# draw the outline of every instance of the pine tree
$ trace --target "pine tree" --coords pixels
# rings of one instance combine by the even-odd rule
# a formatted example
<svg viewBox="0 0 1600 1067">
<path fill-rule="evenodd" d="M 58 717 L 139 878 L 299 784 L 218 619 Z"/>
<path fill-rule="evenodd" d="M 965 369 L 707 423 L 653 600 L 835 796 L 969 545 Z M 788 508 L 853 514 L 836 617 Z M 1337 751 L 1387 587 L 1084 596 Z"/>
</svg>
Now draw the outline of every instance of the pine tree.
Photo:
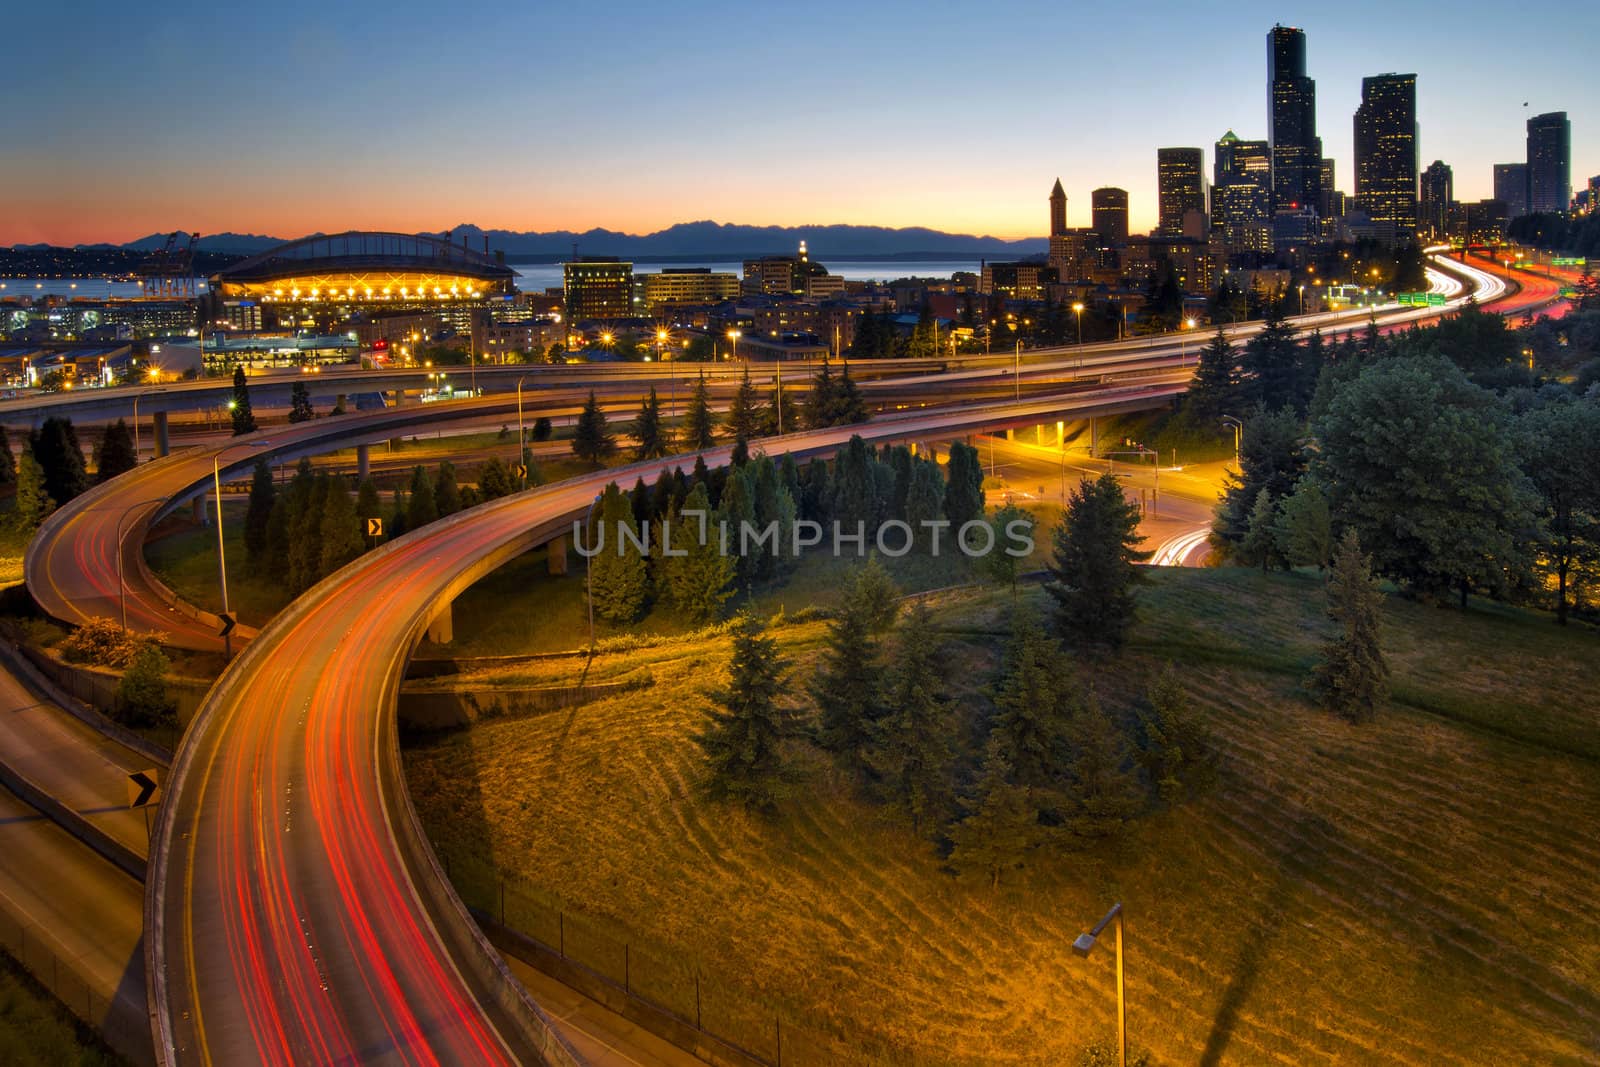
<svg viewBox="0 0 1600 1067">
<path fill-rule="evenodd" d="M 837 402 L 835 381 L 830 361 L 825 357 L 822 365 L 814 377 L 804 403 L 805 420 L 808 428 L 817 429 L 832 426 Z"/>
<path fill-rule="evenodd" d="M 946 518 L 951 522 L 953 531 L 958 531 L 965 523 L 983 518 L 985 507 L 982 465 L 976 448 L 962 442 L 956 442 L 951 445 L 948 462 L 944 508 Z"/>
<path fill-rule="evenodd" d="M 1069 731 L 1071 758 L 1068 764 L 1066 804 L 1063 814 L 1063 827 L 1075 838 L 1086 841 L 1114 835 L 1137 814 L 1145 802 L 1132 771 L 1129 749 L 1124 733 L 1092 696 L 1082 702 L 1070 720 Z"/>
<path fill-rule="evenodd" d="M 1215 776 L 1216 750 L 1214 741 L 1183 686 L 1173 665 L 1169 662 L 1147 690 L 1147 706 L 1139 709 L 1140 749 L 1138 757 L 1163 803 L 1176 804 L 1212 782 Z"/>
<path fill-rule="evenodd" d="M 534 442 L 544 442 L 550 440 L 553 434 L 552 422 L 548 417 L 540 416 L 535 421 L 529 433 L 530 439 Z"/>
<path fill-rule="evenodd" d="M 16 457 L 12 451 L 8 435 L 4 426 L 0 424 L 0 487 L 7 487 L 16 484 L 18 471 Z"/>
<path fill-rule="evenodd" d="M 663 424 L 660 403 L 655 389 L 652 385 L 633 424 L 632 431 L 636 441 L 636 458 L 643 460 L 669 455 L 672 447 L 670 433 Z"/>
<path fill-rule="evenodd" d="M 748 366 L 746 366 L 739 386 L 732 400 L 725 421 L 727 432 L 736 438 L 749 441 L 761 433 L 764 416 L 757 391 L 750 378 Z"/>
<path fill-rule="evenodd" d="M 270 464 L 265 458 L 259 458 L 254 466 L 243 533 L 247 571 L 254 576 L 266 576 L 267 552 L 270 520 L 277 495 Z"/>
<path fill-rule="evenodd" d="M 1139 511 L 1125 498 L 1119 481 L 1109 472 L 1094 481 L 1085 478 L 1070 495 L 1063 520 L 1054 533 L 1052 557 L 1048 567 L 1053 579 L 1045 588 L 1056 602 L 1055 625 L 1060 636 L 1077 644 L 1120 647 L 1135 618 L 1133 587 L 1144 579 L 1136 566 L 1151 555 L 1136 548 L 1145 539 L 1138 534 Z"/>
<path fill-rule="evenodd" d="M 996 584 L 1009 587 L 1015 600 L 1017 585 L 1026 557 L 1012 555 L 1013 540 L 1009 531 L 1026 529 L 1030 538 L 1037 523 L 1033 514 L 1015 503 L 1007 503 L 995 510 L 989 523 L 993 537 L 993 549 L 980 559 L 980 571 Z"/>
<path fill-rule="evenodd" d="M 717 516 L 719 527 L 726 531 L 727 549 L 733 558 L 736 582 L 747 592 L 758 575 L 764 550 L 751 539 L 749 544 L 744 543 L 743 531 L 748 527 L 754 530 L 756 523 L 754 488 L 745 469 L 731 466 L 725 470 L 726 479 L 721 492 Z"/>
<path fill-rule="evenodd" d="M 462 509 L 461 494 L 454 467 L 449 461 L 442 461 L 437 470 L 434 482 L 434 506 L 440 519 L 456 513 Z"/>
<path fill-rule="evenodd" d="M 818 744 L 838 756 L 848 766 L 860 771 L 866 769 L 865 755 L 883 712 L 882 675 L 878 644 L 862 606 L 847 602 L 828 627 L 825 649 L 821 655 L 811 692 L 818 714 Z"/>
<path fill-rule="evenodd" d="M 89 487 L 83 452 L 70 419 L 58 415 L 45 418 L 37 429 L 30 432 L 27 447 L 43 471 L 47 494 L 59 505 L 70 501 Z"/>
<path fill-rule="evenodd" d="M 855 569 L 845 590 L 843 600 L 846 610 L 860 613 L 869 632 L 875 634 L 885 633 L 893 627 L 899 614 L 899 589 L 874 552 L 862 565 Z"/>
<path fill-rule="evenodd" d="M 1189 412 L 1192 424 L 1205 432 L 1220 431 L 1219 419 L 1226 414 L 1235 413 L 1240 404 L 1236 352 L 1224 331 L 1219 327 L 1214 337 L 1200 352 L 1194 375 L 1184 401 L 1185 410 Z"/>
<path fill-rule="evenodd" d="M 595 392 L 591 389 L 575 426 L 571 449 L 576 457 L 597 467 L 603 465 L 604 461 L 615 453 L 616 443 L 608 428 L 607 419 L 597 399 Z"/>
<path fill-rule="evenodd" d="M 364 550 L 364 525 L 358 516 L 355 502 L 341 479 L 333 479 L 327 492 L 320 529 L 321 550 L 320 573 L 324 576 L 329 575 L 358 558 Z"/>
<path fill-rule="evenodd" d="M 735 569 L 733 558 L 721 552 L 716 531 L 713 525 L 706 485 L 696 483 L 686 498 L 681 512 L 669 512 L 673 550 L 686 552 L 684 556 L 664 559 L 669 594 L 674 606 L 696 623 L 704 624 L 719 617 L 732 592 Z"/>
<path fill-rule="evenodd" d="M 19 533 L 31 535 L 45 518 L 58 506 L 49 494 L 43 469 L 34 457 L 31 450 L 25 446 L 22 452 L 18 470 L 17 487 L 12 520 Z"/>
<path fill-rule="evenodd" d="M 433 483 L 422 466 L 418 465 L 414 469 L 410 483 L 406 513 L 405 529 L 413 531 L 433 522 L 439 518 Z"/>
<path fill-rule="evenodd" d="M 1269 489 L 1263 488 L 1258 494 L 1250 513 L 1246 533 L 1238 551 L 1239 560 L 1248 565 L 1259 565 L 1265 574 L 1279 559 L 1276 541 L 1277 509 Z"/>
<path fill-rule="evenodd" d="M 315 584 L 322 576 L 322 538 L 323 520 L 330 488 L 329 475 L 319 473 L 310 480 L 309 490 L 305 504 L 299 511 L 290 533 L 288 552 L 289 566 L 289 587 L 297 595 Z"/>
<path fill-rule="evenodd" d="M 631 500 L 612 482 L 606 488 L 601 499 L 594 545 L 599 550 L 587 561 L 590 597 L 597 615 L 609 622 L 620 624 L 633 622 L 644 612 L 648 593 L 648 580 L 646 562 L 638 544 L 628 537 L 629 533 L 641 535 L 633 520 Z"/>
<path fill-rule="evenodd" d="M 359 484 L 355 505 L 355 510 L 362 536 L 366 536 L 368 520 L 381 518 L 383 514 L 383 507 L 375 481 L 369 476 Z M 392 537 L 395 531 L 387 531 Z"/>
<path fill-rule="evenodd" d="M 711 448 L 715 442 L 716 418 L 711 409 L 708 386 L 702 370 L 691 397 L 684 423 L 685 447 L 692 450 L 701 451 Z"/>
<path fill-rule="evenodd" d="M 830 483 L 830 475 L 827 462 L 819 456 L 811 460 L 806 468 L 799 500 L 801 518 L 818 523 L 826 523 L 832 514 L 833 487 Z"/>
<path fill-rule="evenodd" d="M 1331 559 L 1333 544 L 1330 510 L 1326 496 L 1317 482 L 1305 476 L 1279 508 L 1274 538 L 1280 554 L 1290 567 L 1315 566 L 1322 571 Z"/>
<path fill-rule="evenodd" d="M 945 807 L 952 754 L 941 664 L 942 654 L 925 604 L 914 607 L 896 635 L 885 715 L 878 721 L 869 755 L 870 765 L 882 779 L 884 791 L 911 820 L 914 832 L 920 832 L 925 823 L 933 820 Z"/>
<path fill-rule="evenodd" d="M 997 711 L 990 731 L 1004 740 L 1014 781 L 1035 791 L 1035 796 L 1046 803 L 1059 790 L 1061 775 L 1070 756 L 1069 725 L 1080 703 L 1076 670 L 1070 660 L 1030 612 L 1020 612 L 1014 617 L 1003 673 L 992 694 Z"/>
<path fill-rule="evenodd" d="M 1328 582 L 1328 616 L 1342 626 L 1342 632 L 1326 645 L 1322 660 L 1314 670 L 1309 684 L 1324 706 L 1354 721 L 1371 720 L 1387 697 L 1389 672 L 1381 647 L 1381 620 L 1382 594 L 1372 573 L 1370 558 L 1362 554 L 1355 530 L 1348 529 L 1336 549 Z"/>
<path fill-rule="evenodd" d="M 1246 343 L 1241 360 L 1241 367 L 1244 391 L 1250 401 L 1269 410 L 1288 406 L 1303 414 L 1316 379 L 1303 380 L 1299 347 L 1294 338 L 1295 328 L 1283 314 L 1281 302 L 1275 301 L 1268 305 L 1262 329 Z"/>
<path fill-rule="evenodd" d="M 843 364 L 840 376 L 836 384 L 832 417 L 829 425 L 849 425 L 868 421 L 870 415 L 858 388 L 851 377 L 848 360 Z"/>
<path fill-rule="evenodd" d="M 906 498 L 904 518 L 912 526 L 917 545 L 924 550 L 929 550 L 935 532 L 922 524 L 942 520 L 946 488 L 943 473 L 936 462 L 916 457 L 912 470 L 909 490 Z"/>
<path fill-rule="evenodd" d="M 116 695 L 116 719 L 124 725 L 136 728 L 169 727 L 177 724 L 176 703 L 169 694 L 167 683 L 170 662 L 155 643 L 146 641 L 133 657 L 119 683 Z"/>
<path fill-rule="evenodd" d="M 315 413 L 309 393 L 305 383 L 296 381 L 291 388 L 291 405 L 288 419 L 289 423 L 300 423 L 309 421 L 315 418 Z"/>
<path fill-rule="evenodd" d="M 239 436 L 253 432 L 258 428 L 253 414 L 245 372 L 242 365 L 237 365 L 233 378 L 233 392 L 230 404 L 233 436 Z"/>
<path fill-rule="evenodd" d="M 132 435 L 123 419 L 119 419 L 106 429 L 95 452 L 96 480 L 102 483 L 117 475 L 133 469 L 137 464 Z"/>
<path fill-rule="evenodd" d="M 513 474 L 499 457 L 492 457 L 479 468 L 477 475 L 477 489 L 482 500 L 487 501 L 510 495 L 516 491 L 516 480 Z"/>
<path fill-rule="evenodd" d="M 1041 835 L 1036 804 L 1027 788 L 1010 781 L 1011 768 L 1003 740 L 992 733 L 987 742 L 978 780 L 965 808 L 966 816 L 949 830 L 952 846 L 949 863 L 959 872 L 966 875 L 980 874 L 987 878 L 991 889 L 996 888 L 1006 872 L 1024 867 L 1029 854 L 1038 843 Z"/>
<path fill-rule="evenodd" d="M 709 694 L 712 705 L 708 727 L 693 738 L 706 755 L 709 770 L 708 787 L 714 796 L 736 801 L 753 810 L 771 810 L 780 798 L 784 767 L 782 751 L 784 715 L 777 702 L 787 661 L 780 655 L 776 640 L 765 635 L 761 623 L 746 615 L 735 628 L 728 685 Z"/>
<path fill-rule="evenodd" d="M 873 470 L 874 459 L 860 435 L 853 435 L 836 456 L 834 467 L 835 486 L 832 513 L 848 532 L 855 533 L 858 523 L 863 524 L 869 536 L 876 530 L 876 520 L 879 509 L 876 480 Z"/>
</svg>

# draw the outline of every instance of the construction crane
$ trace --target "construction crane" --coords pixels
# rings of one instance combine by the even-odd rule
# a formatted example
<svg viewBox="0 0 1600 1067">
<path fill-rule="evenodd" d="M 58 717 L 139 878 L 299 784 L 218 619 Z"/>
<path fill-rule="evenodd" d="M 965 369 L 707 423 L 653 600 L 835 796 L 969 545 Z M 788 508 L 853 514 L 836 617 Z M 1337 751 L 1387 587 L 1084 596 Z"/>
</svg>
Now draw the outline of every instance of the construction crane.
<svg viewBox="0 0 1600 1067">
<path fill-rule="evenodd" d="M 139 270 L 142 295 L 147 298 L 170 299 L 193 299 L 196 294 L 196 279 L 194 273 L 194 256 L 199 234 L 184 235 L 180 230 L 168 235 L 161 248 L 150 255 L 142 262 Z M 186 241 L 180 246 L 179 239 L 186 236 Z"/>
</svg>

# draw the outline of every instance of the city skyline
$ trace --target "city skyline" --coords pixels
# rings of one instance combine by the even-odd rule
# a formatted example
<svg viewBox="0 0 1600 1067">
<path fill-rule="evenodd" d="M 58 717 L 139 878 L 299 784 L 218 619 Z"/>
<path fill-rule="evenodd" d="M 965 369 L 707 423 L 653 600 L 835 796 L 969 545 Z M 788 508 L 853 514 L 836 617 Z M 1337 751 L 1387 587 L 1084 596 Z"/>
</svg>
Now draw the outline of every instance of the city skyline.
<svg viewBox="0 0 1600 1067">
<path fill-rule="evenodd" d="M 883 224 L 1012 238 L 1044 236 L 1041 190 L 1061 176 L 1072 227 L 1089 225 L 1092 188 L 1127 188 L 1133 230 L 1157 225 L 1157 149 L 1199 145 L 1209 175 L 1216 141 L 1230 128 L 1246 141 L 1269 137 L 1266 35 L 1277 21 L 1306 31 L 1306 74 L 1316 84 L 1316 126 L 1345 193 L 1355 193 L 1351 126 L 1364 78 L 1395 69 L 1417 72 L 1418 165 L 1439 158 L 1453 168 L 1456 196 L 1465 202 L 1492 195 L 1492 164 L 1522 158 L 1527 117 L 1563 110 L 1572 118 L 1571 184 L 1600 172 L 1600 146 L 1582 106 L 1582 24 L 1600 17 L 1576 11 L 1558 39 L 1518 56 L 1480 18 L 1432 28 L 1426 40 L 1363 32 L 1377 6 L 1310 18 L 1251 4 L 1218 14 L 1085 12 L 1066 17 L 1042 5 L 1014 3 L 990 13 L 991 25 L 1027 22 L 1038 63 L 1003 64 L 1017 39 L 905 25 L 901 7 L 871 13 L 824 5 L 801 22 L 780 13 L 702 4 L 720 32 L 685 41 L 667 15 L 627 4 L 618 10 L 621 34 L 576 11 L 488 16 L 397 7 L 329 12 L 306 7 L 237 14 L 225 24 L 95 5 L 84 17 L 108 31 L 78 38 L 47 31 L 42 12 L 21 13 L 22 29 L 45 46 L 19 60 L 18 81 L 44 89 L 29 109 L 10 108 L 0 123 L 14 152 L 4 183 L 8 215 L 0 243 L 120 242 L 175 228 L 293 236 L 355 227 L 417 231 L 467 224 L 515 230 L 609 229 L 642 234 L 694 219 L 761 225 Z M 758 86 L 783 61 L 806 86 L 791 102 Z M 1493 42 L 1503 52 L 1482 62 L 1516 68 L 1516 77 L 1490 78 L 1460 56 Z M 1181 41 L 1153 79 L 1145 39 Z M 1063 47 L 1075 58 L 1066 78 L 1042 57 Z M 481 56 L 487 41 L 526 40 L 529 47 Z M 1083 49 L 1086 39 L 1128 39 L 1126 51 Z M 149 56 L 136 70 L 122 69 L 122 54 Z"/>
</svg>

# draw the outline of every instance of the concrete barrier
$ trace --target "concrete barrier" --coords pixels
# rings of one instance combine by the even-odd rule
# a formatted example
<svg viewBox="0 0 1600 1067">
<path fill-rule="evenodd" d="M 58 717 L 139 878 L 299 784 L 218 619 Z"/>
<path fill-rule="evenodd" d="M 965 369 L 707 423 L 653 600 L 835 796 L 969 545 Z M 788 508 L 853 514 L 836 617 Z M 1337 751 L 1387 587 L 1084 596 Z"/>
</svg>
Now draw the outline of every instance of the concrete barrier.
<svg viewBox="0 0 1600 1067">
<path fill-rule="evenodd" d="M 55 705 L 103 735 L 163 767 L 170 766 L 172 755 L 171 751 L 107 717 L 95 704 L 75 697 L 53 680 L 52 676 L 36 664 L 33 657 L 48 660 L 63 667 L 67 665 L 30 646 L 20 646 L 8 640 L 0 639 L 0 662 L 29 690 L 44 701 Z"/>
<path fill-rule="evenodd" d="M 459 728 L 482 720 L 544 713 L 577 706 L 630 690 L 645 688 L 654 683 L 648 678 L 615 682 L 555 687 L 465 687 L 446 689 L 401 688 L 398 701 L 398 713 L 401 725 L 407 730 L 426 732 Z"/>
<path fill-rule="evenodd" d="M 118 707 L 117 691 L 121 681 L 121 672 L 114 669 L 68 662 L 52 651 L 23 645 L 22 653 L 41 673 L 72 697 L 107 715 L 113 715 Z M 210 688 L 210 683 L 201 679 L 169 678 L 167 682 L 168 692 L 176 703 L 179 723 L 186 726 L 192 719 Z M 139 736 L 114 723 L 106 722 L 123 733 L 109 735 L 131 747 L 138 748 L 128 740 Z M 99 723 L 89 722 L 104 733 L 108 733 Z M 165 761 L 171 762 L 169 752 Z"/>
</svg>

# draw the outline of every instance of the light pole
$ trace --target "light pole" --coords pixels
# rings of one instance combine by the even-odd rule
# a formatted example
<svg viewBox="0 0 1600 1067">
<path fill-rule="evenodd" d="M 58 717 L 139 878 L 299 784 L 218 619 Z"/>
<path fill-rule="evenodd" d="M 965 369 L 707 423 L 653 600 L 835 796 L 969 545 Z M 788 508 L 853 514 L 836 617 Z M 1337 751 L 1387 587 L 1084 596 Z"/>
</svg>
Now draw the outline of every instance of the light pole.
<svg viewBox="0 0 1600 1067">
<path fill-rule="evenodd" d="M 223 529 L 223 515 L 220 488 L 220 452 L 213 455 L 214 491 L 216 503 L 217 537 L 219 560 L 219 580 L 221 592 L 223 617 L 230 615 L 226 569 Z M 226 659 L 231 659 L 231 635 L 225 619 L 223 636 Z M 270 441 L 255 441 L 248 444 L 249 448 L 258 448 L 270 446 Z"/>
<path fill-rule="evenodd" d="M 734 361 L 738 360 L 737 351 L 737 343 L 741 335 L 741 331 L 737 329 L 729 329 L 728 336 L 732 343 L 732 349 L 730 359 Z"/>
<path fill-rule="evenodd" d="M 519 479 L 519 485 L 520 489 L 526 489 L 527 458 L 526 441 L 524 429 L 522 394 L 523 384 L 528 374 L 520 377 L 516 383 L 519 449 L 518 461 L 521 472 Z"/>
<path fill-rule="evenodd" d="M 1240 466 L 1240 453 L 1242 430 L 1242 421 L 1236 417 L 1230 415 L 1226 415 L 1221 417 L 1221 422 L 1231 428 L 1235 439 L 1236 467 Z"/>
<path fill-rule="evenodd" d="M 1305 312 L 1304 305 L 1304 297 L 1305 285 L 1301 283 L 1298 287 L 1298 310 L 1300 315 L 1304 316 Z"/>
<path fill-rule="evenodd" d="M 1115 941 L 1119 1067 L 1126 1067 L 1126 1013 L 1124 979 L 1124 932 L 1123 905 L 1119 902 L 1114 904 L 1104 917 L 1089 931 L 1080 935 L 1073 943 L 1073 950 L 1080 956 L 1087 957 L 1108 924 L 1115 922 Z"/>
<path fill-rule="evenodd" d="M 123 525 L 126 519 L 135 509 L 155 504 L 162 504 L 166 502 L 165 498 L 154 498 L 129 505 L 118 518 L 116 529 L 116 566 L 122 633 L 127 635 L 126 589 L 124 580 L 123 559 L 124 550 L 123 543 Z"/>
<path fill-rule="evenodd" d="M 1081 302 L 1074 302 L 1071 309 L 1075 313 L 1077 333 L 1077 343 L 1080 349 L 1083 343 L 1081 318 L 1082 313 L 1085 309 L 1085 305 Z"/>
<path fill-rule="evenodd" d="M 136 463 L 140 454 L 141 446 L 140 427 L 138 415 L 138 403 L 142 396 L 158 392 L 162 392 L 166 390 L 154 389 L 140 393 L 136 393 L 133 398 L 133 413 Z"/>
<path fill-rule="evenodd" d="M 1186 350 L 1188 331 L 1192 330 L 1196 324 L 1196 320 L 1192 317 L 1188 317 L 1183 320 L 1184 333 L 1181 335 L 1180 350 L 1180 369 L 1187 367 L 1186 356 Z"/>
<path fill-rule="evenodd" d="M 1022 346 L 1022 341 L 1019 335 L 1016 341 L 1014 355 L 1014 374 L 1015 400 L 1020 403 L 1020 350 Z"/>
</svg>

